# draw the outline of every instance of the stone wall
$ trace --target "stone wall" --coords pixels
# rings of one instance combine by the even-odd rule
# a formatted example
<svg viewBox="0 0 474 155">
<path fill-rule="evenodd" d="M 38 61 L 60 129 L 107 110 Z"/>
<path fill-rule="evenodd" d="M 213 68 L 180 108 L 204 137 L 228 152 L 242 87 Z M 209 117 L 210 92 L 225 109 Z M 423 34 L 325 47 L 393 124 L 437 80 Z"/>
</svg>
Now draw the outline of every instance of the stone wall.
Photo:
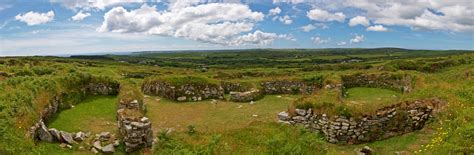
<svg viewBox="0 0 474 155">
<path fill-rule="evenodd" d="M 86 91 L 88 94 L 95 95 L 116 95 L 118 94 L 119 86 L 120 86 L 118 82 L 109 82 L 107 83 L 89 83 L 86 87 Z"/>
<path fill-rule="evenodd" d="M 243 85 L 243 84 L 235 82 L 229 82 L 223 81 L 222 80 L 221 85 L 224 90 L 224 93 L 230 93 L 232 91 L 241 92 L 249 90 L 249 88 L 248 87 Z"/>
<path fill-rule="evenodd" d="M 141 115 L 137 115 L 132 113 L 138 112 L 131 109 L 119 109 L 117 112 L 117 123 L 119 130 L 121 136 L 125 145 L 125 152 L 132 152 L 139 149 L 148 147 L 152 147 L 153 141 L 153 133 L 151 127 L 151 123 L 148 118 Z"/>
<path fill-rule="evenodd" d="M 433 116 L 437 109 L 445 103 L 437 99 L 427 99 L 423 100 L 408 101 L 396 104 L 392 106 L 386 107 L 379 110 L 373 115 L 368 115 L 361 118 L 348 118 L 341 116 L 335 116 L 331 117 L 324 114 L 313 113 L 311 109 L 306 110 L 302 109 L 295 109 L 295 116 L 291 116 L 286 112 L 282 112 L 278 114 L 279 121 L 291 124 L 300 124 L 314 131 L 320 131 L 326 138 L 329 143 L 343 143 L 354 144 L 384 139 L 421 129 L 429 118 Z"/>
<path fill-rule="evenodd" d="M 414 78 L 412 76 L 405 74 L 395 74 L 384 73 L 380 74 L 358 74 L 341 76 L 344 88 L 363 87 L 369 87 L 380 88 L 391 89 L 397 91 L 399 91 L 405 93 L 411 92 L 413 89 L 413 82 Z"/>
<path fill-rule="evenodd" d="M 251 90 L 243 92 L 235 92 L 233 91 L 229 93 L 229 100 L 235 102 L 244 102 L 255 101 L 262 98 L 263 97 L 263 93 L 260 90 L 256 89 L 251 89 Z"/>
<path fill-rule="evenodd" d="M 57 95 L 59 96 L 54 96 L 50 99 L 50 103 L 41 111 L 39 119 L 36 123 L 31 126 L 28 132 L 28 136 L 32 138 L 35 141 L 41 140 L 39 137 L 38 133 L 41 128 L 40 128 L 44 122 L 48 122 L 56 113 L 60 111 L 60 106 L 62 102 L 61 95 Z M 84 89 L 86 92 L 86 94 L 97 95 L 116 95 L 118 91 L 118 87 L 119 87 L 118 83 L 112 82 L 110 83 L 90 83 L 86 85 Z"/>
<path fill-rule="evenodd" d="M 151 126 L 151 123 L 148 118 L 144 116 L 143 112 L 145 111 L 143 104 L 142 95 L 138 90 L 121 90 L 118 106 L 117 115 L 117 124 L 119 131 L 124 143 L 126 152 L 130 152 L 144 148 L 151 147 L 153 143 L 153 134 Z M 120 89 L 135 89 L 132 87 L 123 87 Z"/>
<path fill-rule="evenodd" d="M 169 99 L 182 102 L 183 101 L 198 101 L 206 99 L 224 99 L 224 89 L 220 85 L 208 83 L 189 83 L 181 85 L 173 85 L 169 83 L 164 81 L 157 80 L 151 82 L 143 83 L 142 90 L 145 94 L 156 95 Z"/>
<path fill-rule="evenodd" d="M 303 81 L 280 80 L 275 80 L 277 81 L 271 81 L 263 82 L 261 83 L 262 89 L 265 94 L 310 94 L 314 92 L 319 88 L 317 85 L 309 84 Z"/>
</svg>

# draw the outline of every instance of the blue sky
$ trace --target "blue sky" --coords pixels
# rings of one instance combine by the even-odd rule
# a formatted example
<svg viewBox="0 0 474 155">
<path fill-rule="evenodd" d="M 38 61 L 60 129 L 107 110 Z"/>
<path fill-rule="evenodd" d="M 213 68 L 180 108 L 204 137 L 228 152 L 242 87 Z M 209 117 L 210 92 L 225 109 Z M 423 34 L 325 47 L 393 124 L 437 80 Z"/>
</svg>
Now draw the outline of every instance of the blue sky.
<svg viewBox="0 0 474 155">
<path fill-rule="evenodd" d="M 3 0 L 0 3 L 0 56 L 19 55 L 50 55 L 107 52 L 120 52 L 166 50 L 192 50 L 254 48 L 360 48 L 393 47 L 416 49 L 474 49 L 474 3 L 470 0 L 442 1 L 418 0 L 404 0 L 396 1 L 374 0 L 275 0 L 252 1 L 226 0 L 215 1 L 189 0 L 183 1 L 115 0 Z"/>
</svg>

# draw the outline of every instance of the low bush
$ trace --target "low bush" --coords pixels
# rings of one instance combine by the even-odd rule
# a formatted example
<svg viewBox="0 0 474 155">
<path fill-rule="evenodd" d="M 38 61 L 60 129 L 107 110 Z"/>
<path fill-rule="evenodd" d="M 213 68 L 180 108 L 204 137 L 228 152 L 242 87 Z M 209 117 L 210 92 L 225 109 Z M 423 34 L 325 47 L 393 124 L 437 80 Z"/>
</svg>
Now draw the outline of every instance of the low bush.
<svg viewBox="0 0 474 155">
<path fill-rule="evenodd" d="M 31 69 L 35 74 L 40 76 L 44 75 L 48 75 L 53 73 L 54 71 L 53 69 L 45 67 L 40 67 L 36 66 L 38 67 L 32 67 Z"/>
</svg>

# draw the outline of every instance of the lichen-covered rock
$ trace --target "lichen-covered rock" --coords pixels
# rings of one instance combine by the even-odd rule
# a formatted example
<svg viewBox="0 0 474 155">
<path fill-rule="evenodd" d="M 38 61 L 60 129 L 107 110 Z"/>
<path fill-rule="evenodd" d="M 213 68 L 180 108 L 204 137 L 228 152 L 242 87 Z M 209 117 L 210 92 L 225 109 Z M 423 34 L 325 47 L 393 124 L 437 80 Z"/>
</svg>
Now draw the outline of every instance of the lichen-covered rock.
<svg viewBox="0 0 474 155">
<path fill-rule="evenodd" d="M 251 89 L 250 91 L 240 92 L 230 92 L 229 95 L 229 100 L 235 102 L 244 102 L 255 101 L 262 98 L 263 96 L 262 92 L 260 90 L 256 89 Z"/>
<path fill-rule="evenodd" d="M 84 141 L 85 137 L 86 139 L 86 134 L 84 132 L 80 131 L 81 132 L 77 132 L 74 136 L 74 140 L 77 141 Z"/>
<path fill-rule="evenodd" d="M 76 144 L 78 143 L 74 141 L 72 134 L 64 131 L 60 131 L 61 138 L 67 143 L 70 144 Z"/>
<path fill-rule="evenodd" d="M 103 153 L 114 153 L 115 152 L 115 148 L 114 148 L 113 144 L 109 144 L 103 147 L 101 148 L 103 149 L 101 149 Z"/>
<path fill-rule="evenodd" d="M 288 121 L 290 118 L 289 114 L 285 111 L 283 111 L 279 113 L 278 116 L 279 120 L 284 121 Z"/>
<path fill-rule="evenodd" d="M 56 140 L 59 142 L 64 142 L 64 141 L 61 136 L 60 133 L 60 131 L 54 128 L 50 128 L 52 129 L 48 129 L 48 130 L 50 133 L 55 139 Z"/>
<path fill-rule="evenodd" d="M 52 142 L 55 140 L 54 138 L 48 130 L 44 123 L 44 122 L 41 121 L 40 124 L 40 128 L 37 130 L 39 138 L 41 141 Z"/>
</svg>

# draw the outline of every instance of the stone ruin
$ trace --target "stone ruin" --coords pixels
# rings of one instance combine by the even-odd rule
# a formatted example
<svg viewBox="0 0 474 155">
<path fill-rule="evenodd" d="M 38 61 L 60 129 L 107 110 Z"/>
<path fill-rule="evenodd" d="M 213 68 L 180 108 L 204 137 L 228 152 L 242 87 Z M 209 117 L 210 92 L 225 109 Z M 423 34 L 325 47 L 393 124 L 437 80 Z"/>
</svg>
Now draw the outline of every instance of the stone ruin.
<svg viewBox="0 0 474 155">
<path fill-rule="evenodd" d="M 146 94 L 153 95 L 157 95 L 169 99 L 181 102 L 186 101 L 199 101 L 207 99 L 224 99 L 224 90 L 221 86 L 217 84 L 207 83 L 187 83 L 180 85 L 174 85 L 168 82 L 160 80 L 156 80 L 149 82 L 144 82 L 142 86 L 142 91 Z"/>
<path fill-rule="evenodd" d="M 233 91 L 236 92 L 241 92 L 248 91 L 249 89 L 249 87 L 237 82 L 233 82 L 221 81 L 221 83 L 220 83 L 223 89 L 224 89 L 224 93 L 229 93 Z"/>
<path fill-rule="evenodd" d="M 274 81 L 269 81 L 263 82 L 261 83 L 262 91 L 266 94 L 310 94 L 314 92 L 318 89 L 319 89 L 319 86 L 315 84 L 310 84 L 306 82 L 302 81 L 296 81 L 298 80 L 293 81 L 289 80 L 276 80 Z"/>
<path fill-rule="evenodd" d="M 241 92 L 237 92 L 231 91 L 229 94 L 229 100 L 235 102 L 244 102 L 255 101 L 264 97 L 262 96 L 264 95 L 260 90 L 256 89 L 252 88 L 254 89 L 252 89 L 248 91 Z"/>
<path fill-rule="evenodd" d="M 50 102 L 47 107 L 46 107 L 41 111 L 39 121 L 31 127 L 30 128 L 28 135 L 34 139 L 35 141 L 41 139 L 38 139 L 38 130 L 39 130 L 41 126 L 45 124 L 44 122 L 48 122 L 58 111 L 59 113 L 61 103 L 62 103 L 61 95 L 57 95 L 59 96 L 53 96 L 50 100 Z M 85 86 L 87 87 L 84 89 L 86 94 L 95 95 L 93 94 L 108 95 L 116 95 L 118 91 L 118 85 L 115 84 L 117 83 L 91 83 Z"/>
<path fill-rule="evenodd" d="M 313 109 L 296 109 L 294 114 L 292 115 L 285 111 L 278 114 L 279 121 L 289 124 L 295 125 L 299 124 L 313 131 L 318 131 L 323 134 L 328 142 L 333 143 L 340 143 L 355 144 L 367 142 L 384 139 L 392 137 L 417 130 L 422 129 L 425 124 L 445 103 L 437 98 L 431 99 L 409 101 L 403 102 L 380 109 L 374 115 L 366 115 L 361 118 L 349 118 L 342 116 L 327 116 L 326 114 L 316 113 L 311 110 Z"/>
<path fill-rule="evenodd" d="M 382 73 L 380 74 L 359 74 L 347 75 L 341 76 L 342 84 L 344 89 L 356 87 L 365 87 L 382 88 L 389 89 L 397 91 L 404 93 L 408 93 L 412 91 L 415 78 L 407 74 L 396 74 Z"/>
<path fill-rule="evenodd" d="M 122 138 L 122 140 L 125 145 L 126 152 L 131 152 L 144 147 L 151 147 L 153 142 L 153 136 L 151 128 L 151 123 L 147 118 L 143 116 L 144 107 L 142 101 L 138 99 L 128 100 L 124 100 L 120 99 L 117 112 L 117 125 L 119 129 L 120 137 L 116 137 L 108 132 L 104 132 L 100 134 L 95 135 L 95 139 L 92 140 L 90 149 L 93 153 L 97 153 L 101 152 L 106 153 L 112 153 L 115 151 L 115 147 L 119 146 L 120 142 L 117 138 Z M 51 118 L 60 110 L 59 107 L 62 101 L 59 96 L 55 96 L 51 100 L 49 105 L 42 110 L 40 120 L 31 127 L 28 135 L 36 141 L 57 142 L 61 143 L 61 147 L 73 148 L 71 146 L 79 143 L 77 142 L 83 141 L 87 138 L 92 137 L 89 133 L 82 132 L 72 133 L 58 130 L 53 128 L 49 129 L 45 124 Z M 84 89 L 86 94 L 93 95 L 116 95 L 119 91 L 119 87 L 118 83 L 89 83 Z M 81 148 L 85 150 L 87 148 Z"/>
<path fill-rule="evenodd" d="M 148 118 L 144 116 L 144 106 L 143 101 L 139 98 L 129 98 L 132 96 L 137 96 L 137 94 L 128 94 L 129 96 L 121 94 L 119 100 L 118 108 L 117 113 L 117 125 L 121 136 L 125 145 L 125 152 L 131 152 L 144 148 L 150 148 L 153 144 L 153 132 L 151 127 L 151 123 Z M 134 92 L 137 93 L 138 91 Z"/>
</svg>

